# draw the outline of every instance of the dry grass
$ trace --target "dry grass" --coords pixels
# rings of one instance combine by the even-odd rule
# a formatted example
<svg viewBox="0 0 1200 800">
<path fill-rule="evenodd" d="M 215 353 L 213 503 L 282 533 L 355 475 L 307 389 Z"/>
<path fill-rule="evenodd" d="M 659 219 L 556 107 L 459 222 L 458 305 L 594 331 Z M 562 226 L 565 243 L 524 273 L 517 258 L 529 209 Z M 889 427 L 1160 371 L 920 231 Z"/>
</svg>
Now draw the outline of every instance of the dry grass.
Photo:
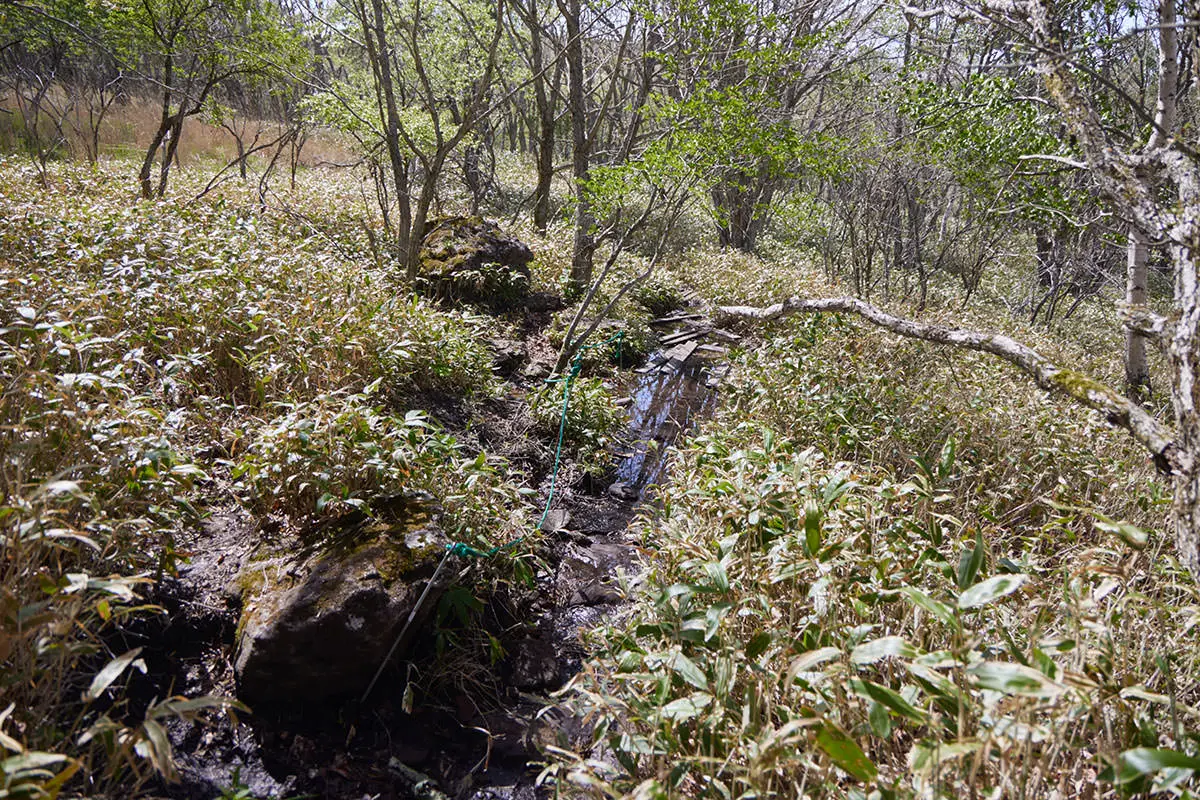
<svg viewBox="0 0 1200 800">
<path fill-rule="evenodd" d="M 132 97 L 116 103 L 108 113 L 99 128 L 100 157 L 120 159 L 143 158 L 160 120 L 161 108 L 151 97 Z M 230 162 L 237 157 L 236 139 L 229 130 L 194 116 L 186 122 L 178 153 L 179 163 L 188 165 Z M 326 131 L 315 131 L 306 139 L 299 162 L 306 167 L 351 163 L 357 160 L 352 151 L 336 134 Z M 63 117 L 63 129 L 67 136 L 66 150 L 75 160 L 85 160 L 89 157 L 90 135 L 86 109 L 79 103 Z M 19 150 L 19 136 L 24 125 L 19 114 L 16 97 L 11 93 L 0 97 L 0 152 Z M 233 123 L 248 146 L 257 136 L 260 143 L 277 138 L 282 130 L 278 122 L 239 119 Z M 55 108 L 66 109 L 71 107 L 69 99 L 63 91 L 55 91 L 52 101 Z M 39 124 L 44 137 L 53 137 L 54 126 L 47 118 Z"/>
</svg>

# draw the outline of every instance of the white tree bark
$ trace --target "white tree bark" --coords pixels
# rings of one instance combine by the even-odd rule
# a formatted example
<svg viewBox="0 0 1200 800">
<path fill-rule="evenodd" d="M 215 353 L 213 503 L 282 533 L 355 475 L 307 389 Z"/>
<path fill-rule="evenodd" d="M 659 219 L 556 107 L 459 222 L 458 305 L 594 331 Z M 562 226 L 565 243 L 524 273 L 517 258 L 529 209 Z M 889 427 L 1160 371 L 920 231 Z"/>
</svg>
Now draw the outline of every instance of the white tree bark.
<svg viewBox="0 0 1200 800">
<path fill-rule="evenodd" d="M 769 320 L 795 313 L 834 312 L 852 313 L 901 336 L 992 354 L 1018 367 L 1032 377 L 1038 385 L 1049 392 L 1064 395 L 1105 415 L 1109 422 L 1128 431 L 1151 454 L 1160 470 L 1169 474 L 1191 472 L 1192 456 L 1178 446 L 1176 432 L 1153 417 L 1140 406 L 1103 384 L 1081 373 L 1058 366 L 1031 348 L 1007 336 L 922 323 L 891 315 L 857 298 L 847 297 L 812 299 L 792 298 L 765 308 L 743 306 L 723 306 L 718 310 L 726 317 Z"/>
<path fill-rule="evenodd" d="M 1132 227 L 1129 234 L 1127 249 L 1127 267 L 1125 301 L 1127 308 L 1143 308 L 1146 303 L 1147 268 L 1150 240 L 1140 229 Z M 1124 361 L 1127 395 L 1134 400 L 1148 398 L 1151 389 L 1149 372 L 1146 354 L 1146 336 L 1136 328 L 1126 328 Z"/>
<path fill-rule="evenodd" d="M 1159 7 L 1159 75 L 1153 128 L 1144 152 L 1151 155 L 1168 147 L 1177 117 L 1177 96 L 1179 88 L 1177 19 L 1175 0 L 1161 0 Z M 1147 234 L 1134 225 L 1129 236 L 1125 303 L 1128 307 L 1135 308 L 1146 304 L 1147 263 L 1151 240 Z M 1125 364 L 1127 391 L 1132 399 L 1145 399 L 1150 394 L 1150 377 L 1146 357 L 1146 337 L 1134 328 L 1126 331 Z M 1142 179 L 1153 185 L 1156 181 L 1152 174 L 1145 174 Z"/>
</svg>

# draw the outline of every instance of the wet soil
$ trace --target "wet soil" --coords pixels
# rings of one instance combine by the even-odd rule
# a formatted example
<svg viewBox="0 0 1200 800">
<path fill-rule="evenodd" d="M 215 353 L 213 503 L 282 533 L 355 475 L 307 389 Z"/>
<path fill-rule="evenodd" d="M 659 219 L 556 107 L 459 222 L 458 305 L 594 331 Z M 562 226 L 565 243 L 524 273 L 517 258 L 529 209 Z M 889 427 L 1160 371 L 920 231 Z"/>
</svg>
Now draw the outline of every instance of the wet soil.
<svg viewBox="0 0 1200 800">
<path fill-rule="evenodd" d="M 367 702 L 308 702 L 300 696 L 283 708 L 255 707 L 254 712 L 207 727 L 175 722 L 169 730 L 180 768 L 181 782 L 163 788 L 163 795 L 178 800 L 208 800 L 219 797 L 420 798 L 523 800 L 537 796 L 537 763 L 544 745 L 577 746 L 586 734 L 575 719 L 549 698 L 580 669 L 586 653 L 580 634 L 618 618 L 625 601 L 621 583 L 638 573 L 639 540 L 628 525 L 665 477 L 668 448 L 716 405 L 717 393 L 705 384 L 708 365 L 698 357 L 676 371 L 628 375 L 630 422 L 616 467 L 606 479 L 562 487 L 555 504 L 562 527 L 546 535 L 537 555 L 542 565 L 534 592 L 495 596 L 486 611 L 487 626 L 504 653 L 490 669 L 466 664 L 455 688 L 438 699 L 418 695 L 406 713 L 406 686 L 423 684 L 414 664 L 432 663 L 437 645 L 429 635 L 417 643 L 409 661 L 390 670 Z M 153 655 L 152 674 L 171 676 L 168 691 L 190 695 L 237 695 L 231 662 L 239 604 L 236 577 L 256 546 L 275 529 L 271 520 L 253 520 L 233 506 L 212 516 L 198 533 L 190 558 L 174 579 L 162 582 L 157 599 L 167 610 Z M 536 473 L 546 471 L 514 395 L 494 402 L 492 426 L 485 424 L 472 434 L 481 446 L 505 449 L 509 458 Z M 453 419 L 458 408 L 439 409 Z"/>
</svg>

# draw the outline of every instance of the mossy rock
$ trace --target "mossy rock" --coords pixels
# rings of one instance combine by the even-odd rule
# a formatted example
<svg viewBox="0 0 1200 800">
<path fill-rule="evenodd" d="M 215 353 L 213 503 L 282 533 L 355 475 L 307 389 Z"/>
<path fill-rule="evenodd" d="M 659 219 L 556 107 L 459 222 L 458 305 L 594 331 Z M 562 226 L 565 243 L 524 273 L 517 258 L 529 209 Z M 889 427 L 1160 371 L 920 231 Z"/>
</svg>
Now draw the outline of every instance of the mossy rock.
<svg viewBox="0 0 1200 800">
<path fill-rule="evenodd" d="M 403 626 L 443 554 L 447 541 L 430 509 L 412 509 L 399 522 L 358 527 L 353 536 L 331 537 L 292 553 L 251 563 L 238 578 L 244 604 L 238 627 L 235 666 L 241 698 L 254 703 L 313 702 L 363 691 Z M 439 578 L 414 620 L 396 655 L 400 655 L 436 603 L 449 578 Z"/>
<path fill-rule="evenodd" d="M 458 217 L 439 218 L 427 226 L 420 258 L 419 282 L 429 292 L 445 300 L 471 303 L 495 311 L 504 312 L 521 306 L 529 293 L 531 249 L 522 242 L 504 233 L 497 224 L 478 217 Z"/>
</svg>

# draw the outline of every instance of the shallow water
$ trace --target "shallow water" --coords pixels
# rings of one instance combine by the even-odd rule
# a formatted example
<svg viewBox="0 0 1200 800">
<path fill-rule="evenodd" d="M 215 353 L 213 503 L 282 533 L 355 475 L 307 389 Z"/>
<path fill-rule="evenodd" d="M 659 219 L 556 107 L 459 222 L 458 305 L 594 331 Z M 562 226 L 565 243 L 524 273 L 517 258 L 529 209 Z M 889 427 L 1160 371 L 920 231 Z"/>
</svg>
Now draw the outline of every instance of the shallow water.
<svg viewBox="0 0 1200 800">
<path fill-rule="evenodd" d="M 648 486 L 657 483 L 664 477 L 667 449 L 682 435 L 686 434 L 702 419 L 711 414 L 717 402 L 717 391 L 706 386 L 709 362 L 700 358 L 693 358 L 679 370 L 664 374 L 657 370 L 641 375 L 631 393 L 632 402 L 630 409 L 631 420 L 627 434 L 630 455 L 621 461 L 617 470 L 617 479 L 638 490 L 639 494 Z"/>
</svg>

